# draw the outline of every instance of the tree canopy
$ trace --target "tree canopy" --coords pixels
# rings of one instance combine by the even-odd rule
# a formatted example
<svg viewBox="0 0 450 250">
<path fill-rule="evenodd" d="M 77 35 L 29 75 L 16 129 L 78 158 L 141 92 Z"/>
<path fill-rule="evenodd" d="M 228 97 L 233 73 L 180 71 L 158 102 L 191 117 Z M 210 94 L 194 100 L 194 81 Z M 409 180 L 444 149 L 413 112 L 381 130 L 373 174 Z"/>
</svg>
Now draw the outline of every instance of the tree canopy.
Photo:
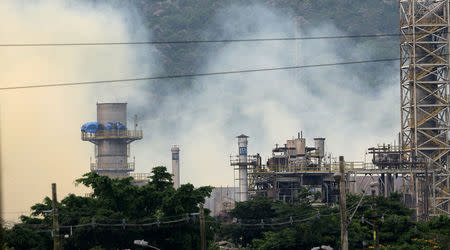
<svg viewBox="0 0 450 250">
<path fill-rule="evenodd" d="M 58 204 L 59 223 L 61 227 L 61 234 L 69 236 L 64 241 L 64 249 L 89 249 L 97 246 L 106 249 L 113 249 L 134 248 L 133 241 L 142 239 L 161 249 L 200 249 L 199 223 L 195 216 L 189 216 L 190 221 L 183 221 L 187 214 L 199 213 L 198 203 L 204 203 L 213 188 L 209 186 L 196 188 L 191 184 L 185 184 L 174 190 L 170 172 L 166 172 L 166 167 L 161 166 L 153 168 L 149 182 L 141 186 L 133 184 L 133 178 L 113 179 L 92 172 L 84 175 L 75 182 L 92 188 L 93 194 L 87 197 L 70 194 L 63 198 Z M 35 204 L 31 208 L 32 212 L 30 216 L 21 216 L 21 222 L 10 229 L 6 229 L 6 240 L 7 246 L 17 249 L 51 249 L 53 243 L 49 230 L 52 226 L 52 200 L 47 196 L 42 203 Z M 142 224 L 154 222 L 160 220 L 160 225 L 119 227 L 109 226 L 94 226 L 98 224 Z M 213 239 L 213 228 L 207 228 L 207 238 L 209 242 Z M 63 226 L 90 224 L 94 221 L 92 226 L 75 227 L 69 228 Z M 165 224 L 165 222 L 178 220 L 183 219 L 180 223 Z"/>
<path fill-rule="evenodd" d="M 224 239 L 228 239 L 238 245 L 254 249 L 310 249 L 317 246 L 328 245 L 337 249 L 340 243 L 340 215 L 337 206 L 313 206 L 314 194 L 303 188 L 299 193 L 297 201 L 293 203 L 286 203 L 278 201 L 273 201 L 262 197 L 244 202 L 237 203 L 236 208 L 230 213 L 239 222 L 222 226 L 220 233 Z M 347 195 L 348 218 L 356 211 L 348 226 L 349 234 L 349 249 L 360 249 L 374 246 L 374 225 L 379 226 L 379 233 L 380 245 L 385 249 L 448 249 L 450 245 L 450 219 L 446 216 L 437 217 L 427 222 L 415 222 L 411 220 L 412 211 L 403 205 L 400 194 L 393 193 L 390 197 Z M 262 220 L 267 226 L 238 226 L 246 224 L 258 223 Z M 292 223 L 277 225 L 277 222 L 285 222 L 292 218 Z M 361 199 L 361 205 L 357 205 Z"/>
</svg>

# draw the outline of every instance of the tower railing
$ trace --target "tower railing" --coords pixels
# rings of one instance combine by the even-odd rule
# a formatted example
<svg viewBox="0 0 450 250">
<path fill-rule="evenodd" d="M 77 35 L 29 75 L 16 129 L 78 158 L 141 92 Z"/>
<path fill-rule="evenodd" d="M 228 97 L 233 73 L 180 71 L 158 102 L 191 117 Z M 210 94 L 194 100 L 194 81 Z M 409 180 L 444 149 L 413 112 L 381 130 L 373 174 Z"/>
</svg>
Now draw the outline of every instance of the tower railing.
<svg viewBox="0 0 450 250">
<path fill-rule="evenodd" d="M 81 139 L 84 141 L 100 140 L 107 139 L 122 139 L 135 140 L 139 140 L 143 138 L 143 134 L 142 130 L 99 130 L 98 132 L 94 133 L 85 132 L 81 132 Z"/>
<path fill-rule="evenodd" d="M 150 181 L 150 177 L 153 175 L 150 173 L 129 173 L 129 176 L 134 178 L 133 179 L 136 181 Z"/>
<path fill-rule="evenodd" d="M 92 171 L 96 172 L 101 171 L 134 171 L 135 169 L 135 164 L 134 162 L 122 163 L 106 163 L 101 166 L 96 162 L 91 162 L 90 165 L 91 172 Z"/>
</svg>

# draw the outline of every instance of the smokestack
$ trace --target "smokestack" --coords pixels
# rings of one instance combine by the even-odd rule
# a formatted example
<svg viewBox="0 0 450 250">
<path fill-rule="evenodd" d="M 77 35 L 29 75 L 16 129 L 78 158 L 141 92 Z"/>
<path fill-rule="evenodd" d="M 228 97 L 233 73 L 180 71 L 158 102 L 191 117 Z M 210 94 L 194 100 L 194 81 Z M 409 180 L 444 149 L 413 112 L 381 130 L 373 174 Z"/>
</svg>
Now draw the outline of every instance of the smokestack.
<svg viewBox="0 0 450 250">
<path fill-rule="evenodd" d="M 247 166 L 247 156 L 248 136 L 242 134 L 238 136 L 237 135 L 238 140 L 239 156 L 239 187 L 240 201 L 247 201 L 248 199 L 248 187 Z"/>
<path fill-rule="evenodd" d="M 172 176 L 174 188 L 176 189 L 180 187 L 180 173 L 179 156 L 179 152 L 180 150 L 178 145 L 173 145 L 171 149 L 172 155 L 172 172 L 173 176 Z"/>
</svg>

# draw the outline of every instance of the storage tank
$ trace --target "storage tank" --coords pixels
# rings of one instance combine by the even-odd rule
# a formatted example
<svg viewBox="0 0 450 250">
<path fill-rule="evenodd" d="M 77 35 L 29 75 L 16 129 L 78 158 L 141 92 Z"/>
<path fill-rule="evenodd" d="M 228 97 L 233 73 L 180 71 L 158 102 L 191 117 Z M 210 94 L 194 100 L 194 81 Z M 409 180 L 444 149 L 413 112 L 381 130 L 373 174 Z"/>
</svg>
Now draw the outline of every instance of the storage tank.
<svg viewBox="0 0 450 250">
<path fill-rule="evenodd" d="M 325 145 L 324 147 L 325 138 L 314 138 L 314 142 L 316 151 L 315 150 L 316 154 L 317 155 L 321 158 L 323 158 L 325 154 Z"/>
<path fill-rule="evenodd" d="M 288 154 L 291 155 L 295 155 L 297 150 L 296 149 L 296 140 L 294 139 L 290 140 L 287 140 L 287 143 L 286 144 L 289 149 L 288 150 Z"/>
<path fill-rule="evenodd" d="M 296 154 L 301 155 L 305 155 L 306 141 L 306 139 L 304 138 L 299 138 L 295 139 Z"/>
</svg>

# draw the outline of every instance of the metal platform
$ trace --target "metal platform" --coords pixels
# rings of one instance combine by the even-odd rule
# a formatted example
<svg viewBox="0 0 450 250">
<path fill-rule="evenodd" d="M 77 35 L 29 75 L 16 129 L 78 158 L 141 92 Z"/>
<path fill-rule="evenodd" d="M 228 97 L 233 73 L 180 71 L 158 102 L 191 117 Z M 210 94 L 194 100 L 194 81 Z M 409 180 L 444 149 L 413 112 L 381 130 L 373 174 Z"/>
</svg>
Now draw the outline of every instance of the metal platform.
<svg viewBox="0 0 450 250">
<path fill-rule="evenodd" d="M 130 162 L 121 164 L 104 164 L 107 166 L 99 168 L 97 163 L 92 163 L 91 161 L 90 167 L 91 171 L 96 172 L 109 171 L 113 171 L 130 172 L 135 170 L 135 164 L 134 162 Z"/>
<path fill-rule="evenodd" d="M 100 131 L 96 133 L 81 132 L 81 138 L 83 141 L 87 141 L 91 142 L 95 144 L 99 141 L 102 140 L 110 140 L 112 139 L 123 140 L 129 143 L 133 141 L 142 139 L 143 138 L 143 134 L 142 130 L 114 130 L 110 131 Z"/>
</svg>

